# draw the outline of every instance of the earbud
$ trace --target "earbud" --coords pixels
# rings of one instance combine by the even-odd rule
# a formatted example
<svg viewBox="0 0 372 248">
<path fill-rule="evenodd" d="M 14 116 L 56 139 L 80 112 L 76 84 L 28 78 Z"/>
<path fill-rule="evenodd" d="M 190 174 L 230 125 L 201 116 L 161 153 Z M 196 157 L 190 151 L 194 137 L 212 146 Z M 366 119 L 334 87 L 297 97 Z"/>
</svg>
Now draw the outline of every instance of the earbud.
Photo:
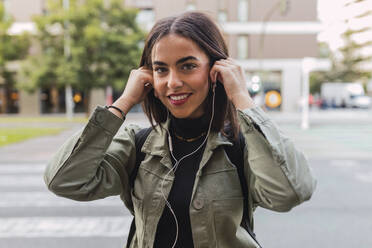
<svg viewBox="0 0 372 248">
<path fill-rule="evenodd" d="M 168 135 L 168 141 L 170 152 L 173 152 L 172 140 L 170 135 Z"/>
<path fill-rule="evenodd" d="M 216 84 L 216 82 L 213 83 L 212 81 L 212 91 L 215 92 Z"/>
</svg>

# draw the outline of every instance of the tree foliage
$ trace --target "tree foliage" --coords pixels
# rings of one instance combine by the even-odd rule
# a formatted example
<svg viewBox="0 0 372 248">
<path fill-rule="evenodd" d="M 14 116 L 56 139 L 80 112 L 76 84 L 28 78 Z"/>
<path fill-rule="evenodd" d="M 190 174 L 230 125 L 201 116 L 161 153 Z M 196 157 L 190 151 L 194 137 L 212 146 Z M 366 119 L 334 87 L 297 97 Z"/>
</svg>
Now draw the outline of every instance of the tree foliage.
<svg viewBox="0 0 372 248">
<path fill-rule="evenodd" d="M 63 9 L 62 0 L 48 2 L 46 15 L 38 16 L 34 19 L 38 30 L 37 39 L 41 48 L 41 53 L 30 57 L 24 65 L 23 74 L 23 83 L 21 87 L 30 90 L 40 87 L 56 87 L 60 88 L 69 85 L 79 90 L 87 90 L 97 87 L 112 86 L 117 89 L 123 89 L 131 69 L 137 67 L 141 50 L 141 42 L 144 38 L 144 34 L 136 23 L 137 10 L 124 8 L 122 0 L 84 0 L 70 0 L 70 5 L 68 10 Z M 65 41 L 70 48 L 70 56 L 66 57 L 64 51 Z M 65 33 L 69 34 L 70 39 L 65 40 Z"/>
<path fill-rule="evenodd" d="M 310 91 L 313 93 L 320 91 L 320 87 L 323 82 L 367 82 L 371 77 L 371 72 L 364 70 L 361 65 L 367 62 L 372 62 L 372 56 L 365 55 L 360 52 L 363 48 L 372 46 L 372 39 L 363 43 L 356 43 L 353 39 L 353 35 L 356 35 L 372 29 L 371 27 L 352 30 L 350 29 L 343 33 L 342 37 L 344 41 L 344 46 L 337 51 L 333 52 L 329 52 L 328 56 L 332 63 L 332 67 L 330 71 L 324 72 L 315 72 L 310 75 Z M 372 15 L 372 11 L 367 11 L 358 18 L 368 15 Z M 320 44 L 324 47 L 327 44 Z"/>
<path fill-rule="evenodd" d="M 13 19 L 5 13 L 4 5 L 0 1 L 0 76 L 1 80 L 5 84 L 10 87 L 14 81 L 14 73 L 7 68 L 8 63 L 12 61 L 19 60 L 23 58 L 27 55 L 30 44 L 29 37 L 25 34 L 20 35 L 16 36 L 9 35 L 9 30 L 13 23 Z"/>
</svg>

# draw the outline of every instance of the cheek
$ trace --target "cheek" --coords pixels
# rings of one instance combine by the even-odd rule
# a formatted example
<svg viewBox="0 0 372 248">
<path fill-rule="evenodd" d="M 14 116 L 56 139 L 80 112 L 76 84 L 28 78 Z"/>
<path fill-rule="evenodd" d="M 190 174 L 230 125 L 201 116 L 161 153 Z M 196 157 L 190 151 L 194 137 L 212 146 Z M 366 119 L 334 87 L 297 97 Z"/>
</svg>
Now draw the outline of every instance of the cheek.
<svg viewBox="0 0 372 248">
<path fill-rule="evenodd" d="M 207 95 L 207 94 L 209 90 L 209 82 L 208 77 L 207 75 L 203 75 L 198 77 L 198 80 L 193 81 L 195 82 L 194 86 L 195 85 L 197 89 L 198 90 L 204 94 L 202 95 Z"/>
</svg>

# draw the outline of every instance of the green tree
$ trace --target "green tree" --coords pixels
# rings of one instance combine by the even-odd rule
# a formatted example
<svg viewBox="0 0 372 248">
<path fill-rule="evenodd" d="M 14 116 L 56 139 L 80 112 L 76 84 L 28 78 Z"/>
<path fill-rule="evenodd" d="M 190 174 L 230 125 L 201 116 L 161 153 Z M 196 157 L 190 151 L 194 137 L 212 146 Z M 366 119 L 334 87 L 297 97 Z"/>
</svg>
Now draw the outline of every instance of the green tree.
<svg viewBox="0 0 372 248">
<path fill-rule="evenodd" d="M 6 12 L 4 6 L 2 2 L 0 2 L 0 103 L 0 113 L 9 112 L 14 112 L 11 108 L 14 104 L 11 103 L 17 100 L 12 95 L 15 91 L 15 81 L 16 71 L 9 68 L 12 61 L 13 63 L 23 58 L 27 55 L 30 44 L 29 38 L 26 34 L 18 35 L 10 35 L 9 32 L 10 27 L 12 26 L 13 20 Z"/>
<path fill-rule="evenodd" d="M 63 9 L 61 0 L 48 2 L 46 15 L 35 17 L 38 33 L 37 38 L 41 47 L 41 53 L 29 58 L 24 67 L 22 85 L 24 89 L 32 91 L 40 87 L 53 88 L 63 88 L 67 85 L 71 85 L 75 89 L 85 91 L 85 96 L 89 96 L 89 92 L 92 88 L 110 86 L 118 90 L 122 90 L 132 68 L 137 67 L 141 50 L 141 42 L 144 38 L 144 34 L 136 23 L 137 10 L 125 8 L 121 0 L 89 0 L 84 1 L 70 0 L 70 6 L 68 10 Z M 64 56 L 65 32 L 68 32 L 70 37 L 69 41 L 70 53 L 69 57 Z"/>
</svg>

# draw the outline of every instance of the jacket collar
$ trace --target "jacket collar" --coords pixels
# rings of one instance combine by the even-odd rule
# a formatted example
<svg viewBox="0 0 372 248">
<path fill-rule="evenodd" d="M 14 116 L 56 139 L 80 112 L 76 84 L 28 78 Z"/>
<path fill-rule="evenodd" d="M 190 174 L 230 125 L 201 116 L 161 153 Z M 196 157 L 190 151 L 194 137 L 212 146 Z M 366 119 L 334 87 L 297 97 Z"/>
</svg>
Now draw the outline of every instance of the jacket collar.
<svg viewBox="0 0 372 248">
<path fill-rule="evenodd" d="M 169 117 L 165 122 L 156 126 L 150 133 L 146 139 L 142 147 L 141 151 L 147 154 L 163 157 L 162 161 L 167 167 L 171 168 L 172 166 L 169 149 L 168 138 L 168 134 L 170 122 Z M 232 143 L 224 136 L 220 133 L 212 132 L 209 135 L 204 153 L 208 154 L 214 150 L 218 147 L 222 145 L 232 145 Z"/>
</svg>

